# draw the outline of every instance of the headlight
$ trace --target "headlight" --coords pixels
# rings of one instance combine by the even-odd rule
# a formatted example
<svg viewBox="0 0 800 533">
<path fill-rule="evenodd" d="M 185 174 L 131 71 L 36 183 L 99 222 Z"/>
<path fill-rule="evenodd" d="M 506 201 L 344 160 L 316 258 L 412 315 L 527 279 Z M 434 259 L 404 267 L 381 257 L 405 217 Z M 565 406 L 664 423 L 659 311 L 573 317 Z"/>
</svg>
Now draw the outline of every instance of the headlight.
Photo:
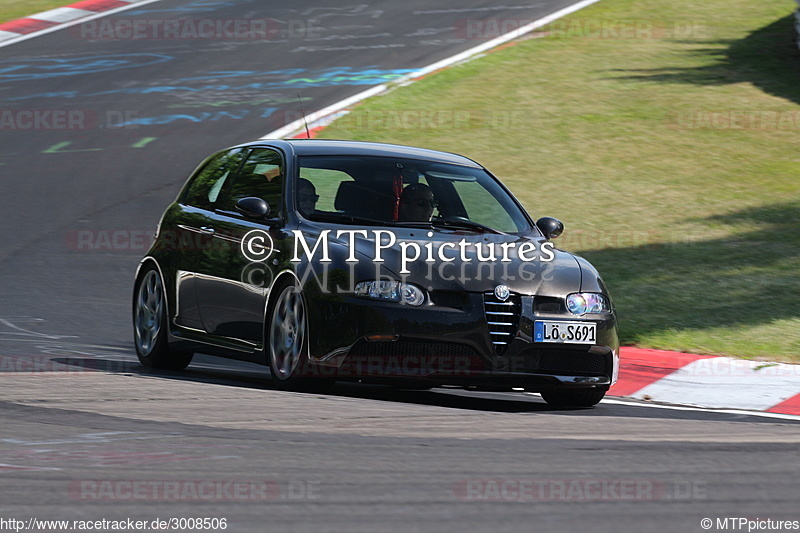
<svg viewBox="0 0 800 533">
<path fill-rule="evenodd" d="M 566 303 L 568 310 L 575 315 L 582 315 L 588 313 L 595 313 L 610 312 L 610 307 L 607 300 L 602 294 L 596 293 L 575 293 L 567 296 Z"/>
<path fill-rule="evenodd" d="M 419 288 L 413 285 L 395 281 L 382 280 L 384 281 L 367 281 L 356 284 L 355 289 L 356 296 L 402 303 L 414 306 L 419 306 L 423 304 L 425 300 L 424 292 Z"/>
</svg>

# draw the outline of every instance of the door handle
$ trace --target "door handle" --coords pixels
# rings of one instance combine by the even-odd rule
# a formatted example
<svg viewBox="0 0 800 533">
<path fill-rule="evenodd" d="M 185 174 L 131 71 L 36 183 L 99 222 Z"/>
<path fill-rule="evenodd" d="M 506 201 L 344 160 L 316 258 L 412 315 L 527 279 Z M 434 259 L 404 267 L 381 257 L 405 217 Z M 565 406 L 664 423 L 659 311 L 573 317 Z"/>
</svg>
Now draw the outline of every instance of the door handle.
<svg viewBox="0 0 800 533">
<path fill-rule="evenodd" d="M 207 235 L 214 235 L 215 231 L 213 227 L 205 226 L 198 228 L 200 229 L 200 233 Z"/>
</svg>

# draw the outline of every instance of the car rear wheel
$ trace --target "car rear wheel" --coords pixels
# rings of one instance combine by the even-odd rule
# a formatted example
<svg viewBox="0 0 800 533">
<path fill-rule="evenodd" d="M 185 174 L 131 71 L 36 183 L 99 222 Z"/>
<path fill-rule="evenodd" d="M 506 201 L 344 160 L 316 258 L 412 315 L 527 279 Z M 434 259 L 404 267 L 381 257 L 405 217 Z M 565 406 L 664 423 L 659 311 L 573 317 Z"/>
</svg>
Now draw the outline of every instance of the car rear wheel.
<svg viewBox="0 0 800 533">
<path fill-rule="evenodd" d="M 602 400 L 607 390 L 599 389 L 578 389 L 576 390 L 560 390 L 542 391 L 541 394 L 544 400 L 549 404 L 554 406 L 577 407 L 587 407 L 594 406 Z"/>
<path fill-rule="evenodd" d="M 163 281 L 157 269 L 150 265 L 142 271 L 135 286 L 133 308 L 134 341 L 138 358 L 141 364 L 147 367 L 177 370 L 183 369 L 190 364 L 193 354 L 173 351 L 169 349 L 167 337 L 167 308 Z"/>
<path fill-rule="evenodd" d="M 305 390 L 322 388 L 333 384 L 331 380 L 306 376 L 313 368 L 306 356 L 308 343 L 308 331 L 306 307 L 301 290 L 294 285 L 290 284 L 278 290 L 280 291 L 272 306 L 268 326 L 268 360 L 273 382 L 277 388 L 284 390 Z"/>
</svg>

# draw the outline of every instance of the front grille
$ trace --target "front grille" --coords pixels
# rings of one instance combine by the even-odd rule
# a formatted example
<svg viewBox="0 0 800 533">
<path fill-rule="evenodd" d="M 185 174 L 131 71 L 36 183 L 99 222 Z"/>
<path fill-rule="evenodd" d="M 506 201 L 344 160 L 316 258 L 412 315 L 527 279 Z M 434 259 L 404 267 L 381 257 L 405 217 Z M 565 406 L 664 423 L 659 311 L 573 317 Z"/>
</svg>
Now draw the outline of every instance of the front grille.
<svg viewBox="0 0 800 533">
<path fill-rule="evenodd" d="M 402 340 L 383 342 L 370 342 L 362 340 L 354 345 L 349 352 L 345 364 L 346 368 L 353 369 L 359 374 L 380 375 L 402 375 L 417 376 L 432 373 L 460 375 L 465 373 L 485 371 L 486 362 L 475 349 L 468 345 L 457 343 Z"/>
<path fill-rule="evenodd" d="M 607 355 L 592 353 L 585 350 L 553 350 L 531 349 L 519 354 L 510 361 L 510 371 L 525 373 L 538 373 L 560 375 L 610 375 Z"/>
<path fill-rule="evenodd" d="M 519 295 L 512 293 L 506 301 L 501 301 L 495 296 L 493 292 L 486 292 L 484 295 L 484 306 L 487 323 L 494 348 L 497 355 L 503 355 L 516 334 L 518 330 L 521 311 L 521 299 Z"/>
</svg>

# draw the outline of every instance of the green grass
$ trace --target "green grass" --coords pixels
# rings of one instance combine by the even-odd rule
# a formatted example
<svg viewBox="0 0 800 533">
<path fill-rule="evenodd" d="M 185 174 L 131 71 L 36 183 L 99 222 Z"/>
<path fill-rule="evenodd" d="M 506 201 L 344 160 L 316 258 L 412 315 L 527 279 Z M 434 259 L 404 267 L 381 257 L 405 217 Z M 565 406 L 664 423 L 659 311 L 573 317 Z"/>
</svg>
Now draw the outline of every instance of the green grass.
<svg viewBox="0 0 800 533">
<path fill-rule="evenodd" d="M 622 341 L 629 345 L 772 360 L 800 361 L 800 100 L 800 52 L 796 49 L 792 12 L 795 2 L 736 0 L 603 0 L 531 38 L 367 101 L 323 132 L 322 137 L 396 142 L 461 153 L 484 163 L 510 187 L 535 218 L 546 214 L 564 220 L 567 230 L 557 243 L 590 259 L 604 276 L 620 313 Z M 597 23 L 623 20 L 642 31 L 638 37 L 591 34 Z M 744 126 L 726 127 L 723 118 L 735 116 Z M 680 36 L 662 31 L 680 27 Z"/>
<path fill-rule="evenodd" d="M 41 12 L 71 4 L 78 0 L 0 0 L 0 23 L 24 17 Z"/>
</svg>

